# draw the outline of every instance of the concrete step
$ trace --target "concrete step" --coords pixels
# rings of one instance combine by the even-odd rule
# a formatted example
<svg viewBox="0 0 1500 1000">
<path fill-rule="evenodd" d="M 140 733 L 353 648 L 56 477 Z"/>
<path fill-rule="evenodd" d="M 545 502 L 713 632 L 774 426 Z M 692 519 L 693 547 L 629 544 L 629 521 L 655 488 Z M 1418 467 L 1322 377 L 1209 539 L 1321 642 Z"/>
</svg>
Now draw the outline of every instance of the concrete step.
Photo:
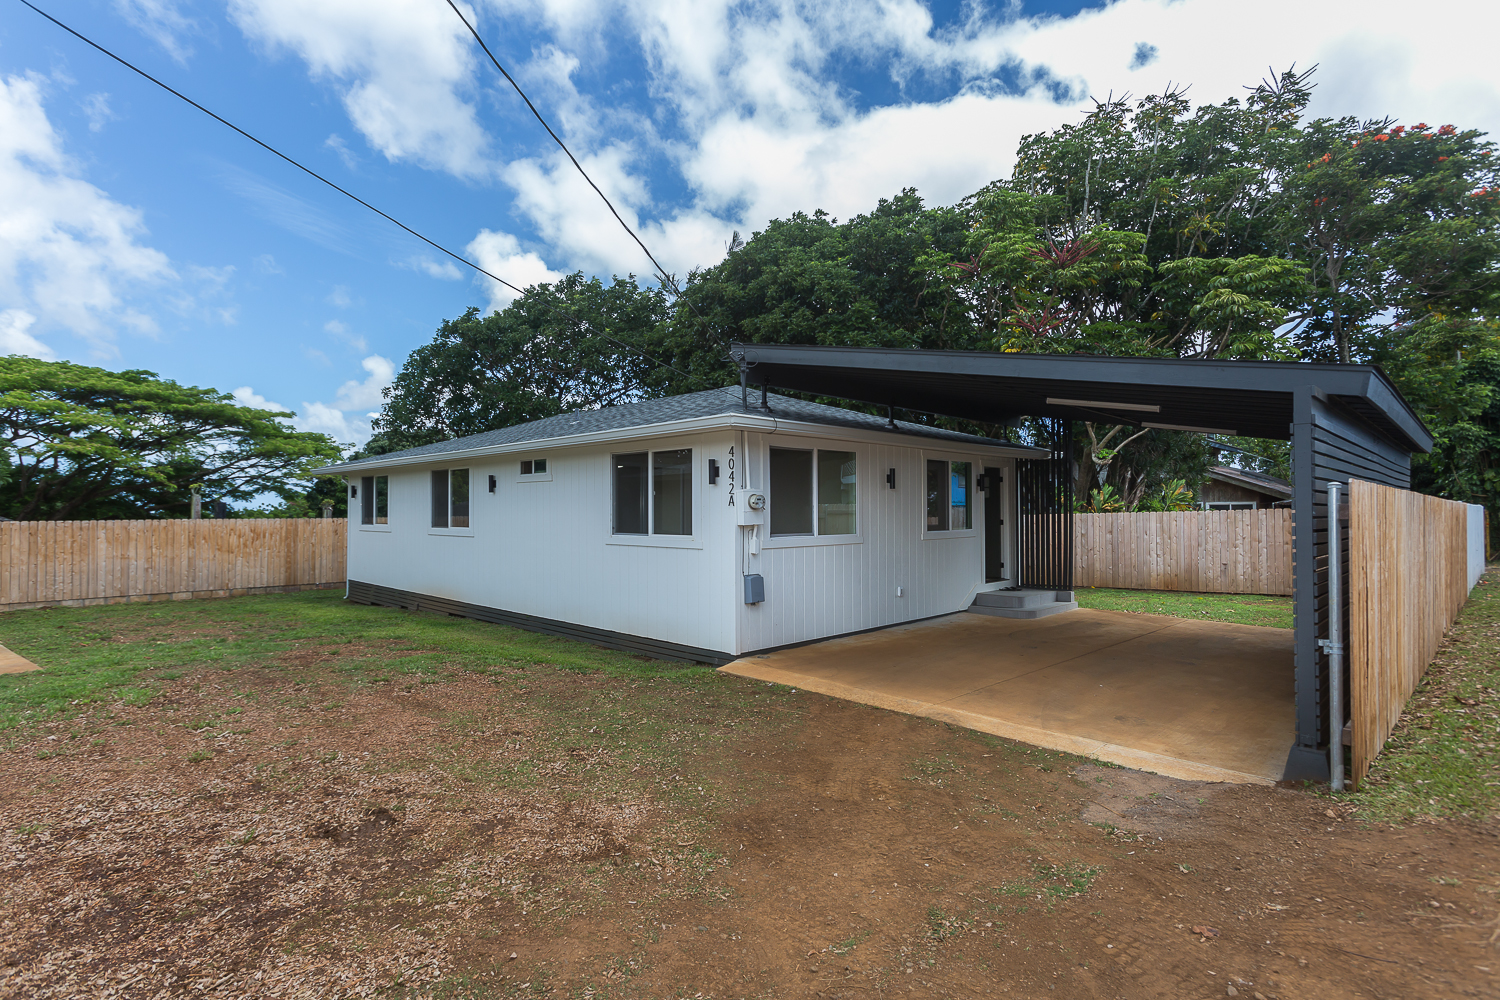
<svg viewBox="0 0 1500 1000">
<path fill-rule="evenodd" d="M 993 616 L 1017 619 L 1036 619 L 1076 609 L 1078 606 L 1071 591 L 1017 590 L 1013 591 L 991 591 L 977 594 L 968 611 Z"/>
</svg>

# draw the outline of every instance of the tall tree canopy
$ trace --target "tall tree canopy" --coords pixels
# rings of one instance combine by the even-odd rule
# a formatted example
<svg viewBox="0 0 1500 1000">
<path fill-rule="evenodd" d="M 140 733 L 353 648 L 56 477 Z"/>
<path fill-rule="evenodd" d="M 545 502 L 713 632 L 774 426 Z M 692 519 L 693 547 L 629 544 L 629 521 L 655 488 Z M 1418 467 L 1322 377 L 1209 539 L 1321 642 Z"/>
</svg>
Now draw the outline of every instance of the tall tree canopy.
<svg viewBox="0 0 1500 1000">
<path fill-rule="evenodd" d="M 306 490 L 311 471 L 339 458 L 339 449 L 326 435 L 295 431 L 283 421 L 293 414 L 238 406 L 227 393 L 176 384 L 147 371 L 114 372 L 68 363 L 13 356 L 0 358 L 0 515 L 20 520 L 182 517 L 190 512 L 190 486 L 200 483 L 205 497 L 240 502 L 271 492 L 289 500 Z"/>
<path fill-rule="evenodd" d="M 1500 172 L 1493 145 L 1478 131 L 1377 118 L 1308 119 L 1311 75 L 1290 70 L 1262 82 L 1242 97 L 1194 107 L 1183 91 L 1101 102 L 1078 123 L 1021 139 L 1013 173 L 951 206 L 927 206 L 911 188 L 842 223 L 821 211 L 792 213 L 742 241 L 736 233 L 722 262 L 692 272 L 675 302 L 626 280 L 606 285 L 577 276 L 534 288 L 496 316 L 470 311 L 413 354 L 389 396 L 373 449 L 415 444 L 584 407 L 732 383 L 739 377 L 727 349 L 731 341 L 1180 357 L 1379 362 L 1409 394 L 1439 438 L 1439 451 L 1417 467 L 1422 487 L 1495 505 L 1500 451 L 1490 427 L 1496 374 L 1487 333 L 1500 317 Z M 1076 441 L 1079 495 L 1108 484 L 1116 496 L 1143 502 L 1177 478 L 1194 482 L 1212 456 L 1200 437 L 1092 424 L 1081 428 Z M 1268 469 L 1284 467 L 1284 455 L 1273 444 L 1252 445 Z"/>
<path fill-rule="evenodd" d="M 374 454 L 462 436 L 580 409 L 596 408 L 660 394 L 669 380 L 646 352 L 653 333 L 667 319 L 666 295 L 659 289 L 642 289 L 633 277 L 605 283 L 574 273 L 554 283 L 533 286 L 502 310 L 483 317 L 476 307 L 441 325 L 433 341 L 411 353 L 389 389 L 368 452 Z"/>
</svg>

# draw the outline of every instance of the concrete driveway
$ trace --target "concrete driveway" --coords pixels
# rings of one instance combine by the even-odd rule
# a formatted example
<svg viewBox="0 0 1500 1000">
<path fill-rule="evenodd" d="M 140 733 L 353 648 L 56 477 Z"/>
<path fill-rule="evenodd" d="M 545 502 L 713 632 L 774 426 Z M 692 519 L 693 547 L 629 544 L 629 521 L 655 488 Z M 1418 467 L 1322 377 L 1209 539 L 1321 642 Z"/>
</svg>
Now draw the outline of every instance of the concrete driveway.
<svg viewBox="0 0 1500 1000">
<path fill-rule="evenodd" d="M 1051 749 L 1062 750 L 1182 779 L 1270 784 L 1280 779 L 1295 735 L 1292 630 L 1085 609 L 1036 620 L 1015 620 L 964 613 L 740 659 L 721 670 L 954 724 Z"/>
</svg>

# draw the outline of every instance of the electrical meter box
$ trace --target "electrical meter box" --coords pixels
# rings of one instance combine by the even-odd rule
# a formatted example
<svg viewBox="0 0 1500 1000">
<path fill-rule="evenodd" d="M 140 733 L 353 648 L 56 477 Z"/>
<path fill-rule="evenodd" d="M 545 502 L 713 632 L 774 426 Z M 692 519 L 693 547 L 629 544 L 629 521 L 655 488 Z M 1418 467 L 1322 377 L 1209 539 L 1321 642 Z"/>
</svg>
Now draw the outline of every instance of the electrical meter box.
<svg viewBox="0 0 1500 1000">
<path fill-rule="evenodd" d="M 765 601 L 763 576 L 759 574 L 747 574 L 743 576 L 744 584 L 744 604 L 751 605 L 761 603 Z"/>
</svg>

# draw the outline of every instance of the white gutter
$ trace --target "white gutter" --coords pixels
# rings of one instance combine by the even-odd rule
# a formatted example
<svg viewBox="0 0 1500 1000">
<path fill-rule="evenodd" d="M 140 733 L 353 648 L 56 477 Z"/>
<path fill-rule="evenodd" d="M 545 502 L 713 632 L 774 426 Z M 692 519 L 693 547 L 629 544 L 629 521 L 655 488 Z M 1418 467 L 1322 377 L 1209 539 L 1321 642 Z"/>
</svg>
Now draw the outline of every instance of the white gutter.
<svg viewBox="0 0 1500 1000">
<path fill-rule="evenodd" d="M 773 412 L 767 415 L 728 413 L 571 435 L 557 436 L 407 456 L 383 461 L 386 456 L 376 456 L 354 463 L 342 463 L 315 470 L 313 475 L 352 474 L 374 469 L 446 463 L 473 458 L 611 443 L 672 434 L 683 435 L 722 429 L 731 429 L 902 445 L 910 447 L 924 446 L 930 449 L 1018 458 L 1048 457 L 1050 450 L 1020 445 L 996 445 L 896 431 L 881 431 L 777 418 Z"/>
</svg>

